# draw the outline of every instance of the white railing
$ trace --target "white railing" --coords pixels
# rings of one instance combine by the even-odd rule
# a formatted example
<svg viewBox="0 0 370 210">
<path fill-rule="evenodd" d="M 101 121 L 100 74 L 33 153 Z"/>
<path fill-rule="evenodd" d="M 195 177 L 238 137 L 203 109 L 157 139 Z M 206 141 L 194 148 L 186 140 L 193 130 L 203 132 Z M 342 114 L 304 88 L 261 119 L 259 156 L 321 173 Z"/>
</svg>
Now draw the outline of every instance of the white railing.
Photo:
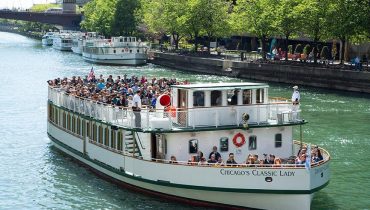
<svg viewBox="0 0 370 210">
<path fill-rule="evenodd" d="M 290 123 L 295 120 L 299 120 L 299 111 L 292 111 L 291 103 L 278 103 L 251 105 L 216 107 L 208 107 L 181 109 L 177 108 L 169 111 L 161 110 L 155 110 L 144 108 L 140 112 L 134 113 L 131 108 L 114 106 L 87 99 L 69 95 L 59 88 L 55 88 L 49 87 L 48 98 L 53 104 L 98 120 L 122 127 L 131 128 L 139 128 L 145 130 L 152 130 L 157 129 L 170 130 L 174 128 L 184 128 L 193 129 L 203 127 L 238 126 L 241 126 L 246 123 L 242 119 L 242 115 L 245 113 L 249 115 L 249 120 L 246 122 L 251 125 L 256 124 L 281 124 Z M 135 114 L 141 116 L 141 125 L 135 125 Z"/>
</svg>

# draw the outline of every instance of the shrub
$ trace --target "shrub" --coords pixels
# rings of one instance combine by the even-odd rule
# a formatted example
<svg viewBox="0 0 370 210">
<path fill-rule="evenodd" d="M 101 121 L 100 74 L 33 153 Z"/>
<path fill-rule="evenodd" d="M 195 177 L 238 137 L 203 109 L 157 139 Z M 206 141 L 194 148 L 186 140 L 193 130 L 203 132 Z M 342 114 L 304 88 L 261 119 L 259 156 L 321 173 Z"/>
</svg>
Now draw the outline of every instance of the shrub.
<svg viewBox="0 0 370 210">
<path fill-rule="evenodd" d="M 293 50 L 293 46 L 292 45 L 288 45 L 288 53 L 292 54 Z"/>
<path fill-rule="evenodd" d="M 297 44 L 295 50 L 295 54 L 302 54 L 302 49 L 303 51 L 302 46 L 301 44 Z"/>
<path fill-rule="evenodd" d="M 311 52 L 311 48 L 309 44 L 306 44 L 303 50 L 303 54 L 307 55 Z"/>
<path fill-rule="evenodd" d="M 329 59 L 330 57 L 329 50 L 327 46 L 324 46 L 321 51 L 320 55 L 321 59 Z"/>
</svg>

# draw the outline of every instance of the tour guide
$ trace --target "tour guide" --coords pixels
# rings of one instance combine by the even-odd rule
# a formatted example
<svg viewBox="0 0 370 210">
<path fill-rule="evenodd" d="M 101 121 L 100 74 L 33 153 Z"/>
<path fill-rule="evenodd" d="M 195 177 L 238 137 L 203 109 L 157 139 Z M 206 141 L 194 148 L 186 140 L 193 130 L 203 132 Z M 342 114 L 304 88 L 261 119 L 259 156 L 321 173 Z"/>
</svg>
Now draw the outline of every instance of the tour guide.
<svg viewBox="0 0 370 210">
<path fill-rule="evenodd" d="M 135 117 L 135 126 L 137 127 L 141 127 L 141 113 L 140 115 L 141 107 L 141 91 L 139 90 L 137 90 L 136 93 L 133 98 L 133 107 L 132 107 Z"/>
</svg>

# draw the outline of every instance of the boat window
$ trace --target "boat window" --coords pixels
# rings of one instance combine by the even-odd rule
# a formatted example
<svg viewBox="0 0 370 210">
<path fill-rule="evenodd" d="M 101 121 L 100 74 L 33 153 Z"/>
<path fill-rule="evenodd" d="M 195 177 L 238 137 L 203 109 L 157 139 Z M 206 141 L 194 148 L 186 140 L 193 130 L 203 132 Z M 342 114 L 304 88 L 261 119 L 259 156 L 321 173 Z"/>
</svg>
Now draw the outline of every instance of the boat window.
<svg viewBox="0 0 370 210">
<path fill-rule="evenodd" d="M 282 135 L 283 134 L 279 133 L 275 135 L 275 146 L 276 148 L 281 147 L 282 147 Z"/>
<path fill-rule="evenodd" d="M 114 53 L 116 53 L 116 50 L 113 50 Z"/>
<path fill-rule="evenodd" d="M 130 53 L 132 53 L 132 50 L 130 48 Z"/>
<path fill-rule="evenodd" d="M 248 144 L 249 146 L 249 150 L 256 150 L 257 148 L 257 137 L 254 135 L 253 135 L 249 137 L 249 144 Z"/>
<path fill-rule="evenodd" d="M 243 90 L 243 104 L 251 104 L 252 95 L 252 91 L 250 90 Z"/>
<path fill-rule="evenodd" d="M 111 132 L 111 148 L 117 149 L 116 148 L 116 131 L 112 129 Z"/>
<path fill-rule="evenodd" d="M 77 118 L 77 129 L 76 130 L 77 134 L 82 136 L 81 131 L 81 120 L 78 116 Z"/>
<path fill-rule="evenodd" d="M 138 48 L 137 53 L 139 53 L 139 49 Z"/>
<path fill-rule="evenodd" d="M 228 90 L 227 95 L 228 106 L 229 105 L 237 105 L 238 101 L 238 92 L 240 91 L 236 90 Z"/>
<path fill-rule="evenodd" d="M 189 153 L 197 153 L 198 151 L 198 140 L 196 139 L 192 139 L 190 140 L 189 141 Z"/>
<path fill-rule="evenodd" d="M 125 42 L 127 42 L 127 38 L 125 36 L 124 41 Z"/>
<path fill-rule="evenodd" d="M 122 131 L 120 131 L 118 132 L 117 143 L 117 150 L 122 151 L 123 139 L 123 135 Z"/>
<path fill-rule="evenodd" d="M 95 141 L 97 140 L 97 126 L 94 122 L 93 124 L 93 128 L 92 131 L 93 129 L 92 135 L 93 133 L 92 137 L 92 140 Z"/>
<path fill-rule="evenodd" d="M 66 128 L 66 123 L 67 119 L 66 118 L 66 114 L 67 113 L 63 112 L 62 117 L 63 117 L 62 122 L 63 120 L 63 126 L 62 124 L 63 128 Z"/>
<path fill-rule="evenodd" d="M 217 90 L 213 90 L 215 91 L 211 91 L 211 106 L 221 106 L 222 104 L 222 92 Z"/>
<path fill-rule="evenodd" d="M 49 120 L 53 121 L 53 108 L 51 104 L 48 105 L 49 116 Z"/>
<path fill-rule="evenodd" d="M 124 51 L 124 49 L 122 49 L 122 54 Z"/>
<path fill-rule="evenodd" d="M 109 129 L 110 128 L 106 127 L 104 132 L 105 136 L 104 143 L 105 146 L 109 146 Z"/>
<path fill-rule="evenodd" d="M 120 42 L 123 42 L 123 39 L 121 37 Z"/>
<path fill-rule="evenodd" d="M 74 116 L 72 116 L 72 132 L 75 133 L 76 131 L 76 117 Z"/>
<path fill-rule="evenodd" d="M 227 152 L 228 150 L 228 144 L 229 140 L 228 137 L 221 137 L 220 140 L 220 151 L 223 152 Z"/>
<path fill-rule="evenodd" d="M 55 116 L 54 121 L 58 126 L 59 124 L 59 109 L 57 108 L 55 108 Z"/>
<path fill-rule="evenodd" d="M 264 103 L 264 89 L 257 89 L 256 92 L 256 103 Z"/>
<path fill-rule="evenodd" d="M 67 113 L 67 130 L 71 130 L 71 117 L 69 113 Z"/>
<path fill-rule="evenodd" d="M 99 129 L 99 137 L 98 141 L 101 145 L 103 142 L 103 128 L 100 124 Z"/>
<path fill-rule="evenodd" d="M 196 107 L 204 106 L 204 97 L 205 95 L 203 91 L 194 91 L 193 94 L 193 106 Z"/>
</svg>

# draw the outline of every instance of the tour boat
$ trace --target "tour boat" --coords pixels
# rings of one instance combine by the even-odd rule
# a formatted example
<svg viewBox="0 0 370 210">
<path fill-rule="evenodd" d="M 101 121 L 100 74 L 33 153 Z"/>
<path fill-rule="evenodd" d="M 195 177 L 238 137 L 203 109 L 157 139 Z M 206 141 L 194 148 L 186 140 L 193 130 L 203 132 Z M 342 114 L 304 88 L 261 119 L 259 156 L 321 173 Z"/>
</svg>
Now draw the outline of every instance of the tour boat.
<svg viewBox="0 0 370 210">
<path fill-rule="evenodd" d="M 61 32 L 57 34 L 54 34 L 53 41 L 53 48 L 62 51 L 71 51 L 72 43 L 72 34 L 68 32 Z"/>
<path fill-rule="evenodd" d="M 82 33 L 81 32 L 73 35 L 72 47 L 71 48 L 73 52 L 77 54 L 82 55 L 83 49 L 86 45 L 86 41 L 89 40 L 103 39 L 104 37 L 100 35 L 96 32 L 92 32 Z"/>
<path fill-rule="evenodd" d="M 44 36 L 43 34 L 42 41 L 42 45 L 47 46 L 52 46 L 53 44 L 53 40 L 54 34 L 53 32 L 50 32 L 46 33 Z"/>
<path fill-rule="evenodd" d="M 83 48 L 83 58 L 87 61 L 95 63 L 103 64 L 124 65 L 141 65 L 147 63 L 147 46 L 142 42 L 134 37 L 113 37 L 110 39 L 99 39 L 87 40 L 86 44 Z"/>
<path fill-rule="evenodd" d="M 199 205 L 204 204 L 215 207 L 227 207 L 267 209 L 309 209 L 314 194 L 329 183 L 330 173 L 330 154 L 324 149 L 319 147 L 323 157 L 321 161 L 313 163 L 307 160 L 305 164 L 294 164 L 294 158 L 302 147 L 307 147 L 308 160 L 310 154 L 309 150 L 317 146 L 302 142 L 302 126 L 308 122 L 301 118 L 301 110 L 294 108 L 288 100 L 268 97 L 268 85 L 264 83 L 206 83 L 200 84 L 173 85 L 170 94 L 158 96 L 156 108 L 143 107 L 139 113 L 127 108 L 116 107 L 68 94 L 60 88 L 48 86 L 48 111 L 47 132 L 54 146 L 104 177 L 124 186 L 167 198 Z M 273 154 L 282 160 L 282 164 L 245 164 L 248 154 L 258 154 L 261 160 L 265 154 Z M 206 159 L 215 145 L 222 158 L 221 163 L 202 163 L 195 160 L 202 151 Z M 293 140 L 293 131 L 296 126 L 301 134 L 298 140 Z M 230 153 L 234 154 L 236 164 L 227 164 Z"/>
</svg>

